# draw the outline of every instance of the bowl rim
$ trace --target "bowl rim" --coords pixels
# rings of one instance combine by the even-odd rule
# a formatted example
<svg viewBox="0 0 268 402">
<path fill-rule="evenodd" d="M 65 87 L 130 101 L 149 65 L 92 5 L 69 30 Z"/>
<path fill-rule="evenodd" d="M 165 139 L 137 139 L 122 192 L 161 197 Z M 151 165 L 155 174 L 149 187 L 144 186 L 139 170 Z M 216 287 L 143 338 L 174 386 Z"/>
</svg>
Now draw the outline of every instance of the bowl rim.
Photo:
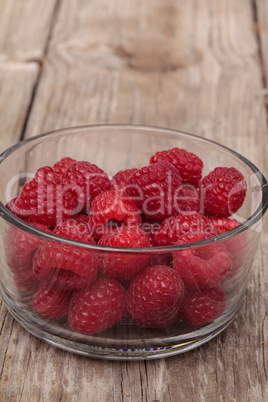
<svg viewBox="0 0 268 402">
<path fill-rule="evenodd" d="M 241 154 L 232 149 L 213 140 L 202 137 L 198 135 L 174 129 L 147 125 L 133 124 L 95 124 L 93 125 L 85 125 L 61 128 L 45 132 L 31 137 L 21 141 L 13 145 L 0 154 L 0 164 L 11 154 L 26 144 L 47 137 L 66 132 L 70 133 L 83 130 L 106 129 L 144 130 L 162 133 L 165 132 L 174 135 L 180 134 L 200 141 L 209 143 L 223 149 L 237 158 L 247 165 L 258 178 L 262 192 L 262 198 L 260 204 L 252 214 L 252 215 L 238 226 L 228 231 L 216 236 L 207 239 L 185 244 L 167 246 L 147 247 L 118 247 L 106 246 L 82 242 L 61 237 L 54 234 L 43 231 L 25 222 L 10 212 L 0 200 L 0 217 L 17 228 L 25 232 L 46 240 L 67 244 L 85 249 L 100 251 L 104 251 L 126 253 L 148 253 L 153 254 L 168 253 L 179 250 L 204 246 L 228 240 L 244 232 L 255 224 L 261 220 L 268 208 L 268 184 L 266 179 L 260 170 L 254 164 Z"/>
</svg>

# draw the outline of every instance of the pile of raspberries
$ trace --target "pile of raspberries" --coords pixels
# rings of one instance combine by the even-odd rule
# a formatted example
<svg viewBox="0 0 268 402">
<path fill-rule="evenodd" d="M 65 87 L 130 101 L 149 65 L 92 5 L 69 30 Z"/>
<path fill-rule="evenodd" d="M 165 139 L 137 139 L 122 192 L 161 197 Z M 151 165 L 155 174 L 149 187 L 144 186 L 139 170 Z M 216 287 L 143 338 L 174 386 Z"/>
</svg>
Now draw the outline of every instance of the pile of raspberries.
<svg viewBox="0 0 268 402">
<path fill-rule="evenodd" d="M 13 274 L 15 283 L 19 291 L 32 293 L 32 308 L 48 319 L 66 318 L 70 327 L 75 331 L 85 334 L 94 334 L 111 327 L 124 318 L 143 328 L 165 328 L 175 322 L 183 322 L 192 326 L 201 326 L 209 323 L 223 313 L 227 302 L 222 282 L 232 277 L 242 265 L 244 243 L 242 236 L 235 236 L 230 243 L 217 241 L 211 244 L 189 245 L 221 234 L 238 226 L 240 222 L 230 217 L 242 207 L 246 195 L 247 185 L 242 173 L 233 167 L 218 167 L 203 177 L 203 162 L 198 156 L 184 149 L 174 148 L 153 155 L 148 166 L 119 171 L 111 178 L 101 169 L 94 164 L 65 157 L 51 167 L 47 166 L 39 168 L 31 181 L 24 185 L 19 195 L 7 203 L 6 207 L 18 217 L 39 230 L 58 236 L 58 238 L 44 239 L 11 226 L 5 237 L 6 260 Z M 90 243 L 90 248 L 78 243 Z M 77 242 L 65 242 L 64 238 Z"/>
</svg>

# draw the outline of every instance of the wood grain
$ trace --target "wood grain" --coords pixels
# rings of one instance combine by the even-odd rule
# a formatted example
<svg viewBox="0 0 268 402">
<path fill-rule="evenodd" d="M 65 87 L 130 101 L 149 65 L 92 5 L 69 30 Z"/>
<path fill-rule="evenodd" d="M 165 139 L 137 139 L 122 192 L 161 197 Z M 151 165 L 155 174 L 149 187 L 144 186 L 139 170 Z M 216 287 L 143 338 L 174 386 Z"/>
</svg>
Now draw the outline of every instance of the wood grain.
<svg viewBox="0 0 268 402">
<path fill-rule="evenodd" d="M 21 139 L 21 134 L 31 101 L 33 92 L 38 75 L 39 68 L 36 63 L 9 63 L 0 63 L 0 89 L 1 93 L 0 100 L 0 153 Z"/>
<path fill-rule="evenodd" d="M 46 44 L 53 20 L 53 14 L 56 10 L 57 0 L 43 0 L 39 1 L 33 0 L 18 1 L 14 0 L 0 0 L 0 89 L 1 93 L 0 100 L 0 151 L 4 151 L 8 147 L 19 141 L 28 115 L 28 110 L 31 104 L 32 98 L 45 51 Z"/>
<path fill-rule="evenodd" d="M 263 92 L 264 100 L 266 108 L 267 116 L 267 125 L 268 123 L 268 33 L 267 35 L 268 29 L 268 1 L 256 0 L 255 4 L 255 16 L 257 22 L 256 27 L 256 34 L 258 39 L 259 45 L 259 53 L 261 65 L 263 76 Z"/>
<path fill-rule="evenodd" d="M 46 46 L 53 21 L 53 14 L 56 14 L 57 0 L 27 0 L 23 1 L 9 0 L 0 0 L 0 88 L 1 92 L 0 103 L 0 151 L 4 151 L 8 147 L 19 141 L 27 118 L 39 72 L 42 64 Z"/>
<path fill-rule="evenodd" d="M 256 12 L 257 10 L 256 17 L 258 22 L 258 26 L 257 33 L 260 39 L 260 45 L 261 49 L 260 49 L 262 56 L 264 67 L 266 86 L 266 90 L 267 88 L 268 72 L 268 37 L 267 33 L 268 31 L 268 1 L 256 0 Z"/>
<path fill-rule="evenodd" d="M 251 1 L 241 0 L 170 1 L 133 2 L 120 0 L 65 1 L 61 2 L 55 26 L 52 32 L 47 57 L 41 72 L 26 131 L 26 137 L 55 128 L 94 123 L 134 123 L 165 126 L 195 133 L 220 142 L 242 153 L 268 173 L 267 150 L 267 131 L 261 72 L 258 54 L 258 45 L 254 31 L 254 18 Z M 230 326 L 219 336 L 200 348 L 185 354 L 163 360 L 134 362 L 104 362 L 74 355 L 55 349 L 32 337 L 10 318 L 3 306 L 0 311 L 3 325 L 0 336 L 2 351 L 1 358 L 2 378 L 0 394 L 3 400 L 104 401 L 238 401 L 265 401 L 268 397 L 267 381 L 268 377 L 268 327 L 267 250 L 268 234 L 266 221 L 260 246 L 254 262 L 252 277 L 242 309 Z"/>
<path fill-rule="evenodd" d="M 0 61 L 6 60 L 21 61 L 31 61 L 35 60 L 39 61 L 42 59 L 47 40 L 48 35 L 50 31 L 50 27 L 57 0 L 25 0 L 21 1 L 13 0 L 0 0 Z"/>
</svg>

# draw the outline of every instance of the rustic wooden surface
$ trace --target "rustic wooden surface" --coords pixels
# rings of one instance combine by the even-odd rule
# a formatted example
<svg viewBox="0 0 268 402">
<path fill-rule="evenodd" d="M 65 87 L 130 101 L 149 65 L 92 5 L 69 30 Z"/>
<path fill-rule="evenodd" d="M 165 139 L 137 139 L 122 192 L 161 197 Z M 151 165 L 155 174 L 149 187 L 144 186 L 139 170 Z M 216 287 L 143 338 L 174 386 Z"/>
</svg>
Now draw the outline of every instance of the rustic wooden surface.
<svg viewBox="0 0 268 402">
<path fill-rule="evenodd" d="M 265 101 L 266 108 L 268 117 L 268 2 L 261 0 L 257 0 L 257 5 L 255 5 L 255 13 L 256 27 L 257 37 L 259 42 L 260 52 L 260 59 L 261 67 L 263 74 L 262 79 L 263 77 L 263 82 Z"/>
<path fill-rule="evenodd" d="M 4 150 L 18 141 L 23 137 L 25 125 L 28 116 L 29 108 L 32 102 L 39 77 L 40 68 L 42 64 L 46 49 L 46 46 L 53 22 L 53 13 L 55 12 L 57 4 L 56 0 L 42 0 L 38 1 L 34 0 L 21 1 L 11 0 L 0 0 L 0 114 L 0 152 Z"/>
<path fill-rule="evenodd" d="M 136 123 L 163 126 L 190 132 L 215 140 L 237 150 L 256 163 L 268 177 L 267 83 L 268 79 L 268 0 L 204 0 L 199 2 L 195 0 L 151 0 L 144 2 L 127 0 L 41 0 L 8 1 L 0 0 L 0 145 L 2 150 L 18 140 L 55 128 L 94 123 Z M 224 332 L 204 346 L 185 354 L 163 360 L 134 362 L 116 362 L 96 360 L 78 356 L 55 349 L 30 335 L 13 320 L 2 303 L 0 311 L 0 400 L 7 401 L 170 401 L 266 401 L 268 397 L 268 248 L 267 217 L 263 234 L 253 268 L 253 273 L 242 309 L 233 322 Z"/>
</svg>

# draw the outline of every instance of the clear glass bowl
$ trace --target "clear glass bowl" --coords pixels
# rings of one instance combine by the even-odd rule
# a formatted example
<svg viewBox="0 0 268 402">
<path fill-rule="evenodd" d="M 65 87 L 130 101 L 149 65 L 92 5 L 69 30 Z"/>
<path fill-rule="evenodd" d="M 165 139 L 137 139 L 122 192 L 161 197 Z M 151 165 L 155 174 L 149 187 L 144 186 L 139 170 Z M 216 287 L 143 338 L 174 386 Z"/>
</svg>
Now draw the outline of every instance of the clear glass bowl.
<svg viewBox="0 0 268 402">
<path fill-rule="evenodd" d="M 101 358 L 129 360 L 158 358 L 178 354 L 192 349 L 208 341 L 227 327 L 241 306 L 250 276 L 250 270 L 261 232 L 263 216 L 267 208 L 268 198 L 268 190 L 267 183 L 261 172 L 248 160 L 234 151 L 218 144 L 193 135 L 159 128 L 123 125 L 103 125 L 63 129 L 38 136 L 22 142 L 10 148 L 0 156 L 0 209 L 1 273 L 0 278 L 1 294 L 9 311 L 16 320 L 31 333 L 57 347 L 84 355 Z M 237 227 L 218 236 L 202 241 L 176 246 L 141 248 L 115 248 L 78 242 L 58 237 L 40 230 L 19 219 L 6 208 L 5 204 L 20 193 L 22 186 L 31 179 L 38 168 L 47 165 L 51 166 L 57 161 L 66 156 L 96 164 L 111 176 L 120 170 L 148 165 L 150 157 L 156 152 L 175 147 L 183 148 L 196 154 L 204 161 L 203 176 L 218 166 L 235 167 L 244 175 L 247 183 L 247 194 L 244 204 L 234 216 L 241 224 Z M 102 261 L 139 257 L 148 262 L 147 266 L 154 265 L 155 261 L 166 261 L 172 268 L 172 258 L 187 256 L 194 251 L 195 255 L 202 254 L 210 247 L 222 246 L 228 249 L 233 258 L 232 269 L 221 283 L 225 299 L 225 304 L 217 318 L 208 323 L 197 325 L 189 325 L 178 315 L 171 324 L 163 328 L 145 328 L 133 324 L 127 316 L 110 328 L 92 335 L 86 335 L 72 330 L 66 317 L 60 318 L 45 318 L 32 308 L 33 291 L 30 278 L 28 285 L 18 287 L 13 274 L 14 270 L 7 251 L 19 232 L 23 236 L 30 236 L 37 243 L 56 243 L 61 247 L 75 248 L 80 253 L 87 252 L 101 265 Z"/>
</svg>

